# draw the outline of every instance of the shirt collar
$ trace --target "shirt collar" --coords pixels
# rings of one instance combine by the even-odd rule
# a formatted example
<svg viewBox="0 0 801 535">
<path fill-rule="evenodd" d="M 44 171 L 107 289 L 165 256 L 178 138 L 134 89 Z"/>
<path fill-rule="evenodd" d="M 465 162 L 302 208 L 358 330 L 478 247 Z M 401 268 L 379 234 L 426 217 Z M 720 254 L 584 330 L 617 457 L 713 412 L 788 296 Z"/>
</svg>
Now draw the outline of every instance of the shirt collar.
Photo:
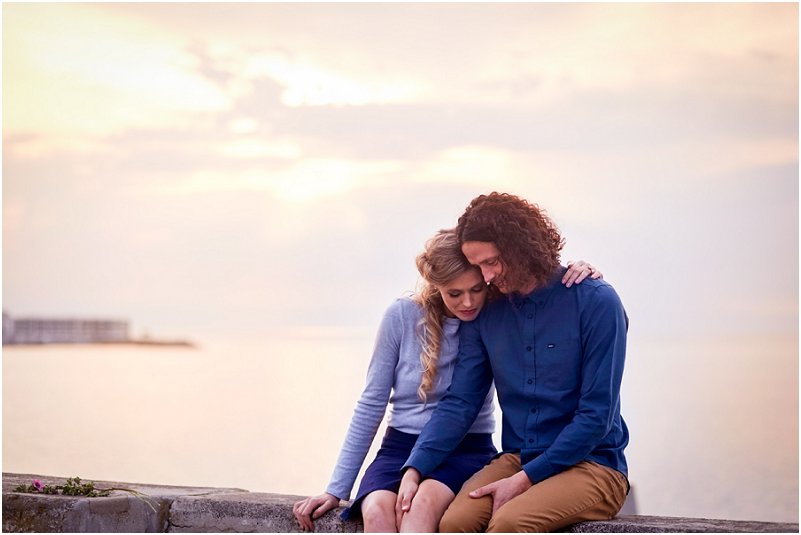
<svg viewBox="0 0 801 535">
<path fill-rule="evenodd" d="M 545 286 L 536 289 L 530 293 L 525 295 L 515 294 L 511 295 L 510 299 L 516 308 L 520 308 L 528 302 L 533 303 L 539 307 L 543 305 L 554 289 L 561 283 L 561 279 L 566 271 L 565 266 L 559 266 Z"/>
</svg>

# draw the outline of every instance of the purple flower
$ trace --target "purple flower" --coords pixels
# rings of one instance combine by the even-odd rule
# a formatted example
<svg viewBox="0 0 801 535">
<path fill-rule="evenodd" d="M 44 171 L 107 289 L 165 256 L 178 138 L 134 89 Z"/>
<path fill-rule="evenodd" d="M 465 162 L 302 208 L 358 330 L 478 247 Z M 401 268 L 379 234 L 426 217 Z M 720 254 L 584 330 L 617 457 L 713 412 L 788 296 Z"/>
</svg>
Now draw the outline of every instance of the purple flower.
<svg viewBox="0 0 801 535">
<path fill-rule="evenodd" d="M 40 480 L 36 479 L 34 480 L 33 481 L 33 486 L 37 491 L 42 492 L 44 488 L 44 485 L 42 484 Z"/>
</svg>

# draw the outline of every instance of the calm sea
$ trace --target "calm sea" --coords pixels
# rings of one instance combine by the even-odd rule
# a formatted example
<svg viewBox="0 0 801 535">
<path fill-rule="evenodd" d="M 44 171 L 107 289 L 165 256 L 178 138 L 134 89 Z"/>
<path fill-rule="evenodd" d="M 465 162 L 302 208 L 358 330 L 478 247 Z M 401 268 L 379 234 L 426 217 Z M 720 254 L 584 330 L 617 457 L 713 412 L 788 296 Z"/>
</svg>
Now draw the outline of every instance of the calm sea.
<svg viewBox="0 0 801 535">
<path fill-rule="evenodd" d="M 204 340 L 197 349 L 112 345 L 3 347 L 3 471 L 145 483 L 237 487 L 255 491 L 302 495 L 323 492 L 365 377 L 372 341 L 368 336 L 356 338 L 316 338 L 258 341 Z M 796 338 L 722 340 L 631 340 L 623 391 L 623 413 L 632 434 L 627 452 L 638 514 L 798 522 L 798 346 Z"/>
</svg>

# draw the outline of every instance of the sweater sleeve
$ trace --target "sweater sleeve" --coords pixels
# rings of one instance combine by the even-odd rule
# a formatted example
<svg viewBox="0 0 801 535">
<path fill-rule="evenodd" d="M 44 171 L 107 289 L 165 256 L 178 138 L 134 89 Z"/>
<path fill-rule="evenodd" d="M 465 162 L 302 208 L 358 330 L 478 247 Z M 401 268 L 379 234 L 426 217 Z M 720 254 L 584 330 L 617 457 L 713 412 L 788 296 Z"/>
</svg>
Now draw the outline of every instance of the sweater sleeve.
<svg viewBox="0 0 801 535">
<path fill-rule="evenodd" d="M 348 500 L 356 478 L 384 416 L 394 382 L 395 370 L 398 363 L 403 330 L 402 300 L 398 300 L 387 309 L 380 325 L 367 375 L 366 385 L 354 411 L 339 457 L 326 491 L 343 500 Z"/>
</svg>

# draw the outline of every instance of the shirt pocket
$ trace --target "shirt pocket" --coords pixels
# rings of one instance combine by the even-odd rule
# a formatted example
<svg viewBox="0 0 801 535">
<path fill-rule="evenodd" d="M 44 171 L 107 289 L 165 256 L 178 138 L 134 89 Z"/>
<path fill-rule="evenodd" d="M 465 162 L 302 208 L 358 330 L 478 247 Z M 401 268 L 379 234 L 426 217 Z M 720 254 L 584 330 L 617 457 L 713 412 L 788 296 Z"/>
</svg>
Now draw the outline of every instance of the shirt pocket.
<svg viewBox="0 0 801 535">
<path fill-rule="evenodd" d="M 568 338 L 542 342 L 537 349 L 536 360 L 537 374 L 540 384 L 548 388 L 562 392 L 574 390 L 578 391 L 581 381 L 581 347 L 579 338 Z"/>
</svg>

